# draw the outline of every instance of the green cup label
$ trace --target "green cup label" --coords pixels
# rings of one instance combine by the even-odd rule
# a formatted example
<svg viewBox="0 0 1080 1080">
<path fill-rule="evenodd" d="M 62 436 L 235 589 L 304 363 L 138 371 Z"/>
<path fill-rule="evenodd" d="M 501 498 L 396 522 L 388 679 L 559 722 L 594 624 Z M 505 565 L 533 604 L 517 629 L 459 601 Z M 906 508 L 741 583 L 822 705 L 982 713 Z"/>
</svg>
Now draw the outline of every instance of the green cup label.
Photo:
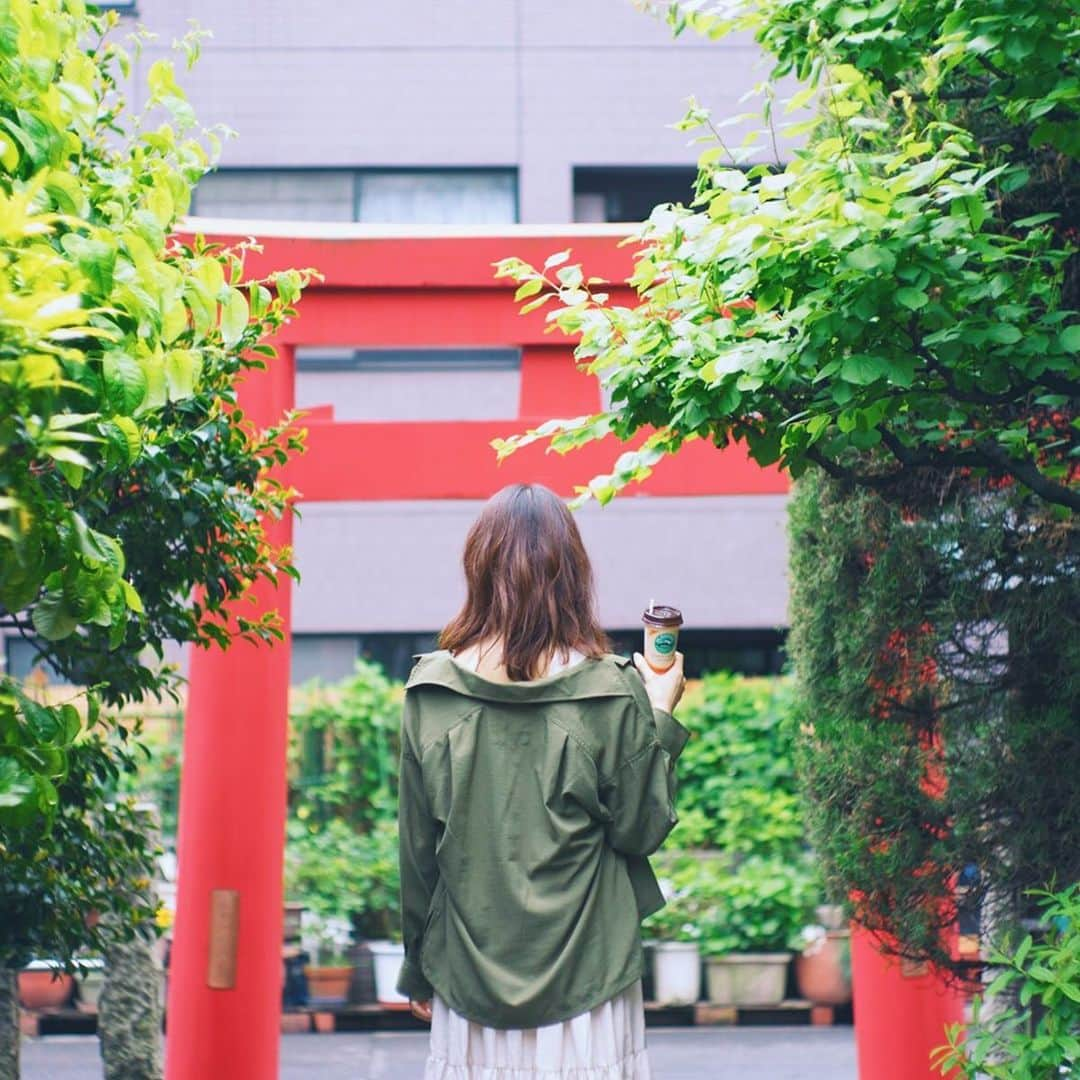
<svg viewBox="0 0 1080 1080">
<path fill-rule="evenodd" d="M 653 646 L 657 653 L 664 655 L 674 652 L 677 641 L 677 635 L 668 632 L 657 635 L 654 639 Z"/>
</svg>

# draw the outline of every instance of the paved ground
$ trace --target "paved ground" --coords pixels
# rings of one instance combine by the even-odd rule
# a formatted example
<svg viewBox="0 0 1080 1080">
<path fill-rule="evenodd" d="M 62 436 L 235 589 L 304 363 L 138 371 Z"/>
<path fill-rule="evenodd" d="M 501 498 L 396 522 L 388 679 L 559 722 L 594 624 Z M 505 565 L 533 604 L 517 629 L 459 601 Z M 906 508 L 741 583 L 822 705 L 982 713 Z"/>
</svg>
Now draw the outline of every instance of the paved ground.
<svg viewBox="0 0 1080 1080">
<path fill-rule="evenodd" d="M 648 1029 L 647 1038 L 655 1080 L 830 1080 L 855 1080 L 855 1057 L 852 1028 L 657 1028 Z M 425 1033 L 378 1033 L 284 1036 L 280 1080 L 368 1080 L 421 1080 L 428 1041 Z M 50 1036 L 34 1041 L 24 1041 L 22 1080 L 100 1080 L 102 1075 L 96 1038 L 84 1036 Z M 208 1077 L 204 1080 L 229 1080 L 225 1077 Z"/>
</svg>

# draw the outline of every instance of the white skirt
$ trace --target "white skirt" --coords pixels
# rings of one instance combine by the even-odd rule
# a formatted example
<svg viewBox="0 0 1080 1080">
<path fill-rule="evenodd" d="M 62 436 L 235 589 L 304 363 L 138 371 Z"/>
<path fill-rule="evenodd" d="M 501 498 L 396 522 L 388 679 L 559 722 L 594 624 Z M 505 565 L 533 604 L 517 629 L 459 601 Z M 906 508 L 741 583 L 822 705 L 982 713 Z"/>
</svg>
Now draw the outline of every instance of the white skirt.
<svg viewBox="0 0 1080 1080">
<path fill-rule="evenodd" d="M 433 993 L 430 1047 L 423 1080 L 652 1080 L 646 1045 L 642 985 L 639 979 L 615 996 L 590 1010 L 563 1021 L 531 1029 L 495 1029 L 471 1021 L 455 1012 L 437 993 Z"/>
</svg>

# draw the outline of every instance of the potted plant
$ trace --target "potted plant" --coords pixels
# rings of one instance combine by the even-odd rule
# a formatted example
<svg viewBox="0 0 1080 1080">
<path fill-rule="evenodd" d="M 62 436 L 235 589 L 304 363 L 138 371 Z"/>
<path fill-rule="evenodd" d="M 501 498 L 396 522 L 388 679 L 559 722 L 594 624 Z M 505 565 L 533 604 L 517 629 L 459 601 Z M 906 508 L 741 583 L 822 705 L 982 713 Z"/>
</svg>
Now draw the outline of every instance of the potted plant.
<svg viewBox="0 0 1080 1080">
<path fill-rule="evenodd" d="M 407 1007 L 409 999 L 397 992 L 396 986 L 404 959 L 404 948 L 401 938 L 399 884 L 398 837 L 396 821 L 388 817 L 378 820 L 360 839 L 360 870 L 362 879 L 356 923 L 372 956 L 376 1001 L 387 1007 Z"/>
<path fill-rule="evenodd" d="M 61 965 L 56 962 L 37 960 L 29 963 L 18 974 L 18 992 L 20 1004 L 25 1008 L 31 1010 L 54 1009 L 61 1008 L 68 1004 L 74 988 L 74 981 L 71 975 L 63 970 Z"/>
<path fill-rule="evenodd" d="M 76 1007 L 82 1012 L 97 1013 L 101 992 L 104 986 L 106 974 L 104 960 L 99 957 L 84 957 L 76 960 L 76 973 L 75 977 L 76 991 Z"/>
<path fill-rule="evenodd" d="M 821 905 L 816 910 L 816 922 L 803 928 L 800 937 L 800 950 L 795 961 L 795 973 L 800 996 L 814 1004 L 833 1006 L 848 1004 L 852 996 L 850 941 L 850 930 L 843 925 L 843 909 L 834 905 Z"/>
<path fill-rule="evenodd" d="M 784 998 L 788 966 L 802 926 L 806 923 L 814 898 L 814 880 L 800 862 L 773 857 L 751 856 L 717 874 L 710 884 L 707 901 L 700 922 L 706 952 L 708 999 L 715 1004 L 738 1006 L 778 1005 Z"/>
<path fill-rule="evenodd" d="M 306 947 L 314 961 L 303 969 L 308 985 L 310 1003 L 314 1005 L 332 1005 L 345 1004 L 353 970 L 346 953 L 351 934 L 348 920 L 340 916 L 313 916 L 305 917 L 303 939 Z"/>
<path fill-rule="evenodd" d="M 701 995 L 700 911 L 701 893 L 700 889 L 701 865 L 694 858 L 682 857 L 672 862 L 658 881 L 666 900 L 665 906 L 645 919 L 642 928 L 653 956 L 653 993 L 657 1004 L 694 1004 Z"/>
</svg>

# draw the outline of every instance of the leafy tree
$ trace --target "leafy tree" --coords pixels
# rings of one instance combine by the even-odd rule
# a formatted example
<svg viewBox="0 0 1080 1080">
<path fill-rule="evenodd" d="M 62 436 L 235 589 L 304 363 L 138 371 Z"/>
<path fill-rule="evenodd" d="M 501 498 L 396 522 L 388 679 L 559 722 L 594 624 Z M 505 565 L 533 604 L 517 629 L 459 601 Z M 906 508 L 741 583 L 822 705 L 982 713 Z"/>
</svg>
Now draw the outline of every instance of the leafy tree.
<svg viewBox="0 0 1080 1080">
<path fill-rule="evenodd" d="M 1075 402 L 1080 389 L 1077 250 L 1080 192 L 1080 15 L 1072 3 L 920 0 L 798 0 L 695 0 L 670 6 L 671 21 L 714 37 L 748 30 L 774 59 L 772 78 L 795 74 L 806 85 L 786 103 L 795 120 L 779 124 L 769 86 L 763 126 L 740 147 L 729 147 L 707 111 L 693 104 L 681 126 L 705 131 L 694 205 L 659 207 L 639 231 L 634 307 L 617 306 L 562 252 L 537 269 L 511 257 L 499 264 L 499 274 L 519 281 L 525 311 L 558 300 L 546 318 L 580 340 L 575 354 L 607 385 L 612 404 L 603 414 L 551 423 L 495 444 L 501 455 L 540 438 L 561 452 L 612 432 L 624 440 L 646 431 L 645 439 L 584 493 L 604 501 L 689 439 L 706 438 L 718 446 L 742 441 L 761 465 L 778 462 L 796 477 L 812 465 L 885 491 L 911 472 L 957 469 L 1019 481 L 1051 504 L 1080 508 L 1080 467 Z M 747 165 L 775 151 L 777 129 L 802 142 L 784 163 Z"/>
<path fill-rule="evenodd" d="M 72 681 L 90 685 L 84 723 L 94 726 L 101 701 L 115 705 L 168 689 L 176 675 L 153 660 L 163 641 L 228 642 L 222 611 L 254 579 L 290 571 L 289 553 L 269 549 L 260 519 L 287 512 L 290 493 L 267 474 L 300 444 L 287 419 L 265 431 L 253 428 L 236 405 L 236 377 L 274 357 L 262 339 L 287 319 L 309 272 L 285 271 L 266 281 L 244 280 L 243 258 L 251 243 L 228 249 L 169 237 L 209 159 L 168 59 L 150 65 L 147 114 L 132 118 L 118 90 L 130 67 L 128 54 L 107 35 L 117 18 L 90 15 L 81 0 L 28 0 L 0 7 L 0 494 L 0 622 L 37 642 L 41 655 Z M 25 827 L 54 815 L 69 756 L 83 721 L 74 705 L 28 707 L 26 697 L 6 679 L 0 686 L 0 829 Z M 238 619 L 238 632 L 266 640 L 280 633 L 271 617 Z M 187 41 L 190 59 L 198 53 L 198 38 Z"/>
<path fill-rule="evenodd" d="M 81 0 L 15 0 L 0 4 L 0 624 L 36 642 L 40 655 L 71 682 L 88 686 L 81 704 L 36 699 L 5 676 L 0 684 L 0 981 L 33 952 L 68 965 L 79 948 L 102 949 L 151 926 L 137 883 L 152 873 L 153 850 L 129 797 L 107 802 L 134 764 L 126 727 L 105 718 L 101 706 L 118 706 L 172 691 L 176 675 L 161 664 L 163 641 L 227 644 L 235 633 L 266 641 L 282 635 L 274 617 L 224 616 L 253 580 L 294 572 L 289 552 L 270 548 L 262 521 L 289 511 L 291 495 L 269 472 L 302 444 L 289 415 L 263 431 L 237 407 L 237 379 L 275 357 L 265 340 L 286 320 L 311 272 L 288 270 L 259 281 L 244 278 L 244 258 L 253 241 L 228 248 L 170 236 L 218 145 L 214 132 L 200 137 L 168 58 L 149 65 L 147 110 L 132 116 L 119 90 L 130 71 L 129 53 L 108 37 L 117 16 L 91 14 Z M 185 41 L 190 62 L 198 55 L 198 35 Z M 0 1071 L 17 1072 L 10 1051 Z M 18 1048 L 9 1030 L 0 1045 Z"/>
<path fill-rule="evenodd" d="M 951 889 L 957 873 L 972 866 L 980 873 L 970 899 L 1023 915 L 1023 890 L 1077 874 L 1078 769 L 1076 580 L 1080 497 L 1080 257 L 1080 9 L 1065 0 L 688 0 L 663 6 L 676 32 L 750 33 L 773 60 L 760 127 L 739 147 L 725 142 L 726 126 L 693 102 L 681 126 L 704 140 L 693 205 L 658 207 L 638 231 L 633 305 L 615 305 L 601 283 L 561 251 L 537 268 L 510 257 L 496 271 L 517 281 L 524 312 L 544 308 L 550 327 L 578 337 L 576 356 L 607 388 L 611 407 L 596 415 L 556 421 L 494 443 L 501 457 L 534 440 L 562 452 L 611 433 L 634 446 L 578 494 L 605 502 L 690 439 L 743 444 L 761 465 L 778 464 L 799 480 L 792 514 L 793 570 L 792 651 L 812 738 L 804 743 L 804 769 L 814 805 L 812 825 L 834 894 L 858 897 L 859 916 L 909 956 L 952 966 L 939 932 L 955 915 Z M 803 84 L 780 110 L 773 82 L 793 77 Z M 777 153 L 781 134 L 792 141 L 785 161 Z"/>
</svg>

